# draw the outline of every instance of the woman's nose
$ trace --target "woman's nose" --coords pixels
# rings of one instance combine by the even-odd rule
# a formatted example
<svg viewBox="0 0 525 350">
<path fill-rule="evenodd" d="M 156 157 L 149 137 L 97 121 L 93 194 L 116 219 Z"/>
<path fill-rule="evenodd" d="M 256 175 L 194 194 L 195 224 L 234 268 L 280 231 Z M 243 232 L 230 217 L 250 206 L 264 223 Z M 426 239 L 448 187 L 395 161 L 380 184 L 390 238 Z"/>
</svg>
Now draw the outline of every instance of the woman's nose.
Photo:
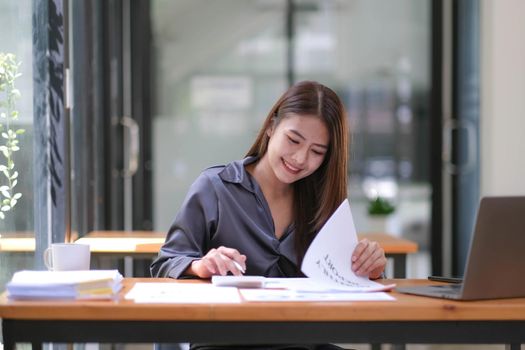
<svg viewBox="0 0 525 350">
<path fill-rule="evenodd" d="M 301 166 L 305 164 L 307 159 L 308 154 L 308 150 L 304 149 L 299 149 L 294 153 L 294 157 L 293 158 L 296 164 L 296 165 Z"/>
</svg>

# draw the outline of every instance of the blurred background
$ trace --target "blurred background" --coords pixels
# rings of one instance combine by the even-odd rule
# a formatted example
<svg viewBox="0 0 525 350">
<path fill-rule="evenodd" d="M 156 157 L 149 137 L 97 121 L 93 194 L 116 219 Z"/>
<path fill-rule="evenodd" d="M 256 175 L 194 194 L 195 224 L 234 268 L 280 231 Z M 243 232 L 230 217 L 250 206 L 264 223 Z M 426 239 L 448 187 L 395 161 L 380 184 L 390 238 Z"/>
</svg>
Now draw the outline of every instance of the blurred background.
<svg viewBox="0 0 525 350">
<path fill-rule="evenodd" d="M 349 198 L 358 232 L 384 232 L 416 242 L 420 252 L 409 256 L 407 277 L 426 277 L 429 273 L 461 275 L 479 200 L 481 195 L 524 194 L 525 163 L 520 155 L 525 147 L 519 130 L 524 130 L 524 102 L 525 46 L 518 38 L 525 28 L 517 16 L 525 10 L 520 0 L 443 0 L 219 0 L 162 0 L 20 1 L 0 0 L 0 53 L 15 53 L 19 75 L 16 80 L 16 120 L 1 119 L 3 130 L 21 128 L 26 132 L 18 136 L 19 148 L 13 155 L 18 184 L 6 196 L 22 193 L 15 206 L 2 209 L 6 217 L 0 221 L 0 238 L 27 238 L 35 241 L 35 252 L 13 253 L 0 248 L 0 285 L 4 285 L 14 271 L 23 268 L 42 268 L 41 253 L 49 244 L 83 236 L 94 230 L 140 230 L 166 232 L 193 180 L 204 168 L 244 157 L 270 107 L 289 85 L 301 80 L 316 80 L 336 90 L 347 108 L 352 140 L 350 147 Z M 0 89 L 0 112 L 7 113 L 7 87 Z"/>
<path fill-rule="evenodd" d="M 382 232 L 418 243 L 418 253 L 408 255 L 407 278 L 425 278 L 429 273 L 461 276 L 481 195 L 525 195 L 525 138 L 525 98 L 525 21 L 525 2 L 518 0 L 89 0 L 0 0 L 0 272 L 0 290 L 18 269 L 43 269 L 42 253 L 51 243 L 68 241 L 96 230 L 166 232 L 193 180 L 204 168 L 242 158 L 275 100 L 294 82 L 314 79 L 334 89 L 342 99 L 348 112 L 351 135 L 348 195 L 358 232 Z M 134 276 L 147 276 L 150 259 L 131 267 Z M 115 266 L 103 261 L 101 266 Z"/>
</svg>

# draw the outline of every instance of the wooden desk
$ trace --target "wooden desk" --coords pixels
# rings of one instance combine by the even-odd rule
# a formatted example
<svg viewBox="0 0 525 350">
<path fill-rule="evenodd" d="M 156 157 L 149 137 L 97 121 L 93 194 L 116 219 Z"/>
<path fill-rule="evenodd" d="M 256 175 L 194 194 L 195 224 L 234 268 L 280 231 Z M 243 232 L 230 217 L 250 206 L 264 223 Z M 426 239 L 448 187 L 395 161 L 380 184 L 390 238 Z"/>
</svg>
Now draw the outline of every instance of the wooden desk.
<svg viewBox="0 0 525 350">
<path fill-rule="evenodd" d="M 165 240 L 166 233 L 162 232 L 148 231 L 92 231 L 83 237 L 76 240 L 76 243 L 86 244 L 90 245 L 91 252 L 95 254 L 117 256 L 132 256 L 146 258 L 152 258 L 156 257 L 161 247 Z"/>
<path fill-rule="evenodd" d="M 90 245 L 91 253 L 98 255 L 123 256 L 152 257 L 156 256 L 165 239 L 166 234 L 164 232 L 146 231 L 94 231 L 79 239 L 75 240 L 76 243 L 86 244 Z M 0 236 L 0 252 L 13 253 L 32 253 L 35 249 L 35 241 L 34 234 L 25 233 L 23 234 L 12 234 Z"/>
<path fill-rule="evenodd" d="M 232 344 L 297 343 L 447 343 L 510 344 L 512 349 L 519 349 L 519 343 L 525 343 L 525 298 L 467 302 L 451 301 L 406 295 L 392 292 L 397 301 L 341 302 L 242 302 L 238 304 L 137 304 L 132 301 L 124 300 L 123 296 L 135 282 L 189 283 L 168 279 L 125 279 L 125 287 L 118 300 L 109 301 L 7 301 L 4 295 L 0 301 L 0 316 L 3 322 L 4 350 L 12 350 L 17 342 L 33 343 L 33 348 L 40 348 L 42 342 L 120 342 L 124 343 L 165 342 L 210 342 Z M 425 280 L 396 280 L 397 285 L 409 285 L 431 283 Z"/>
<path fill-rule="evenodd" d="M 394 262 L 393 267 L 394 278 L 406 278 L 406 262 L 407 254 L 418 252 L 418 244 L 412 241 L 394 236 L 384 233 L 363 233 L 358 235 L 359 239 L 366 238 L 379 243 L 384 250 L 387 258 L 392 258 Z"/>
<path fill-rule="evenodd" d="M 23 231 L 25 232 L 21 232 L 2 234 L 0 237 L 0 252 L 13 253 L 29 253 L 34 252 L 35 248 L 35 240 L 33 232 L 27 232 Z"/>
<path fill-rule="evenodd" d="M 119 258 L 127 257 L 154 258 L 156 257 L 165 239 L 166 233 L 162 232 L 148 231 L 94 231 L 75 241 L 79 243 L 90 245 L 92 254 L 103 256 L 113 256 Z M 394 262 L 394 277 L 403 279 L 406 275 L 406 258 L 407 254 L 417 252 L 418 247 L 417 243 L 401 238 L 382 233 L 367 233 L 365 234 L 359 234 L 359 238 L 367 238 L 378 242 L 383 248 L 387 257 L 392 258 Z M 22 237 L 18 239 L 10 236 L 9 240 L 2 237 L 0 240 L 0 251 L 23 252 L 34 251 L 34 238 L 26 237 Z M 126 276 L 132 276 L 128 273 L 125 273 Z"/>
</svg>

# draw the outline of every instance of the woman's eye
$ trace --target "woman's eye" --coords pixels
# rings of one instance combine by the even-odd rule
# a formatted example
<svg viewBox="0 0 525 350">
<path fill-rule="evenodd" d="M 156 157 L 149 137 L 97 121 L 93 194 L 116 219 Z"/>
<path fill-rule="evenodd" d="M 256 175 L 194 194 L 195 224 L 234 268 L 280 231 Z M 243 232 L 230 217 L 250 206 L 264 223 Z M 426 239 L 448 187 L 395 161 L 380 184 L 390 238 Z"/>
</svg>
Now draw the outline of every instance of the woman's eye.
<svg viewBox="0 0 525 350">
<path fill-rule="evenodd" d="M 290 137 L 288 137 L 289 141 L 294 144 L 298 144 L 299 142 L 299 141 L 294 139 Z"/>
<path fill-rule="evenodd" d="M 324 155 L 324 152 L 315 150 L 312 150 L 314 154 L 321 156 Z"/>
</svg>

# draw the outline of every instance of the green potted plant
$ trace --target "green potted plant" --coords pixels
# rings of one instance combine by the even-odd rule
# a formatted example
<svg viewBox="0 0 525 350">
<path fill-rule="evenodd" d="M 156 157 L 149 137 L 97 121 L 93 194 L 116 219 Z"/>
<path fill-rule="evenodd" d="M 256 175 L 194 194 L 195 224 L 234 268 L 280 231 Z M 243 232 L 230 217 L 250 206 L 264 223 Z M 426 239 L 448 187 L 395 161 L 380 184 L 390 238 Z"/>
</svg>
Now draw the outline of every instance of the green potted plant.
<svg viewBox="0 0 525 350">
<path fill-rule="evenodd" d="M 388 226 L 388 220 L 391 214 L 395 212 L 395 207 L 388 199 L 378 196 L 369 202 L 368 207 L 368 231 L 373 232 L 387 233 L 389 231 Z"/>
<path fill-rule="evenodd" d="M 369 215 L 388 215 L 394 212 L 395 211 L 395 207 L 391 204 L 389 200 L 386 199 L 379 196 L 378 195 L 375 199 L 369 202 L 368 211 Z"/>
<path fill-rule="evenodd" d="M 20 93 L 15 84 L 15 80 L 21 75 L 18 71 L 20 64 L 13 53 L 0 53 L 0 155 L 0 219 L 5 219 L 7 213 L 11 211 L 15 206 L 18 200 L 22 197 L 21 193 L 16 192 L 15 188 L 18 182 L 18 172 L 15 166 L 14 153 L 20 150 L 18 136 L 24 133 L 24 129 L 15 129 L 12 123 L 18 119 L 19 113 L 16 107 L 16 102 L 20 97 Z"/>
</svg>

